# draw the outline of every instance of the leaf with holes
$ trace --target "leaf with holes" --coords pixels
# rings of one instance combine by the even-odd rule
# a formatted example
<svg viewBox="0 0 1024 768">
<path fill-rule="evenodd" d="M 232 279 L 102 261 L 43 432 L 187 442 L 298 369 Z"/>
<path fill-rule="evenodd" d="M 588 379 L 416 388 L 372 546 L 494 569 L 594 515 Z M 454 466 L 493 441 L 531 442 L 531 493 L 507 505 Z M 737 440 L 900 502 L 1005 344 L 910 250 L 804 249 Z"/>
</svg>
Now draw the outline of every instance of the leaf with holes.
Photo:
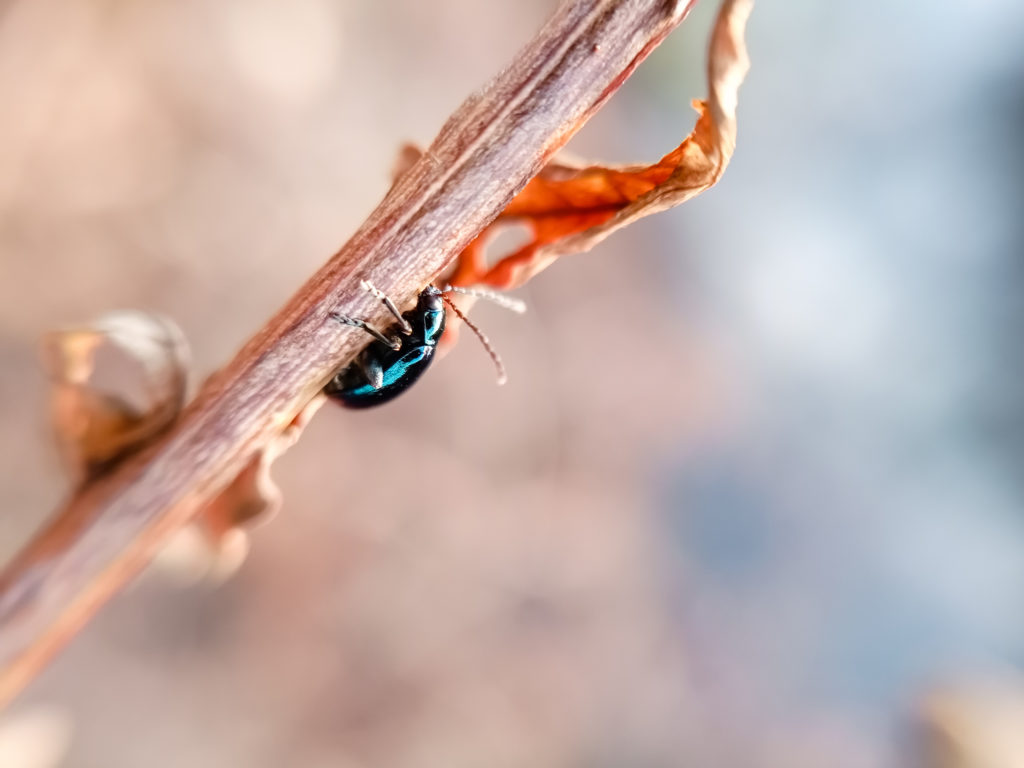
<svg viewBox="0 0 1024 768">
<path fill-rule="evenodd" d="M 724 0 L 712 31 L 708 59 L 709 98 L 692 102 L 699 115 L 695 128 L 682 144 L 653 165 L 624 167 L 586 166 L 564 162 L 550 162 L 508 205 L 491 226 L 478 236 L 459 257 L 450 282 L 459 285 L 486 285 L 503 291 L 521 286 L 561 256 L 587 251 L 615 231 L 636 220 L 686 202 L 715 184 L 725 171 L 735 149 L 737 93 L 749 66 L 744 39 L 744 28 L 754 0 Z M 485 246 L 505 224 L 526 224 L 533 237 L 527 244 L 488 267 L 484 257 Z"/>
</svg>

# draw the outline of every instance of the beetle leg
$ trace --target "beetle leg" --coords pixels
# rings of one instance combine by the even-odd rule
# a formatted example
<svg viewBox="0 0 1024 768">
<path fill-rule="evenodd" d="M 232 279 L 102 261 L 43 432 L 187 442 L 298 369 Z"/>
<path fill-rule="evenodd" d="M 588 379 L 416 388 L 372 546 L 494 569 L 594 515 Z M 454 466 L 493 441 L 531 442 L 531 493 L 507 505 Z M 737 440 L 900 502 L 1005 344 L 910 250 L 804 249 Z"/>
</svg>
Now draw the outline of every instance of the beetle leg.
<svg viewBox="0 0 1024 768">
<path fill-rule="evenodd" d="M 393 339 L 389 339 L 381 332 L 371 325 L 362 320 L 350 317 L 337 312 L 330 312 L 329 317 L 342 324 L 362 329 L 374 338 L 395 350 L 401 349 L 401 342 L 398 338 Z"/>
<path fill-rule="evenodd" d="M 358 359 L 358 364 L 368 382 L 375 390 L 379 390 L 383 385 L 383 369 L 379 360 L 376 356 L 370 355 L 363 355 Z"/>
<path fill-rule="evenodd" d="M 361 286 L 381 301 L 397 320 L 401 327 L 402 331 L 405 335 L 411 334 L 412 328 L 408 321 L 404 318 L 392 300 L 382 291 L 366 280 L 361 280 Z"/>
</svg>

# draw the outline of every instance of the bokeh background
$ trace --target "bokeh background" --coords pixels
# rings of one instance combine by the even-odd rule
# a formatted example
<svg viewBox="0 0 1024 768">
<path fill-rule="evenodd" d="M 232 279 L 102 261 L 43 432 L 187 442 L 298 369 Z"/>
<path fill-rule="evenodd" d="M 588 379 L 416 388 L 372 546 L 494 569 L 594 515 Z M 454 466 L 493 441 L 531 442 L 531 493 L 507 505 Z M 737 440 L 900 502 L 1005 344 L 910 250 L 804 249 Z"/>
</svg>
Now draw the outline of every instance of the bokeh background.
<svg viewBox="0 0 1024 768">
<path fill-rule="evenodd" d="M 1024 766 L 1024 571 L 1022 343 L 1024 124 L 1024 9 L 1009 0 L 969 4 L 803 1 L 757 5 L 748 31 L 753 67 L 741 94 L 739 148 L 722 184 L 683 208 L 637 224 L 586 255 L 563 260 L 522 291 L 532 310 L 522 319 L 481 304 L 474 313 L 506 358 L 511 383 L 496 389 L 490 364 L 470 336 L 403 399 L 380 411 L 353 413 L 327 407 L 274 470 L 286 500 L 279 516 L 254 532 L 252 554 L 234 578 L 218 586 L 151 571 L 107 608 L 0 719 L 0 762 L 5 766 L 306 766 L 771 767 Z M 0 15 L 0 559 L 10 558 L 66 491 L 45 422 L 47 388 L 35 344 L 47 329 L 129 306 L 175 317 L 191 342 L 199 376 L 220 366 L 356 228 L 384 193 L 395 152 L 404 140 L 426 143 L 465 96 L 510 60 L 552 10 L 554 1 L 390 0 L 4 0 Z M 688 100 L 704 95 L 704 44 L 716 4 L 706 0 L 575 141 L 574 153 L 622 162 L 653 160 L 678 143 L 694 124 Z"/>
</svg>

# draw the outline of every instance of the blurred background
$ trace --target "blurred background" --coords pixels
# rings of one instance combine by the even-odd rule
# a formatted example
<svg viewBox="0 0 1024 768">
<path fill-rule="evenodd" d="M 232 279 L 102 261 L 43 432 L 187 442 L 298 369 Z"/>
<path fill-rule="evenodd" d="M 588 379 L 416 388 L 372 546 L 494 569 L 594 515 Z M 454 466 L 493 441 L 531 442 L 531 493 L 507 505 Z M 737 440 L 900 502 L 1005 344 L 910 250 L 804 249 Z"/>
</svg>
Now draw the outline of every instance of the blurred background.
<svg viewBox="0 0 1024 768">
<path fill-rule="evenodd" d="M 409 394 L 379 411 L 347 412 L 329 405 L 273 471 L 286 499 L 278 517 L 254 532 L 250 558 L 229 582 L 191 584 L 152 570 L 107 608 L 5 714 L 0 714 L 0 762 L 5 766 L 309 766 L 767 767 L 1024 766 L 1024 571 L 1022 343 L 1024 124 L 1024 12 L 1018 3 L 824 3 L 802 0 L 756 6 L 748 34 L 753 68 L 741 93 L 738 151 L 721 184 L 685 207 L 636 224 L 588 254 L 562 260 L 521 292 L 532 308 L 524 318 L 479 303 L 473 314 L 505 356 L 511 383 L 496 389 L 489 360 L 469 336 Z M 319 0 L 5 0 L 0 8 L 0 560 L 8 559 L 60 501 L 66 489 L 46 425 L 47 385 L 35 344 L 47 329 L 132 306 L 173 316 L 190 339 L 199 376 L 219 367 L 355 229 L 384 193 L 399 144 L 428 142 L 455 106 L 512 58 L 555 7 L 553 0 L 519 2 Z M 716 5 L 706 0 L 569 147 L 576 154 L 618 162 L 655 161 L 693 127 L 690 98 L 704 96 L 704 46 Z"/>
</svg>

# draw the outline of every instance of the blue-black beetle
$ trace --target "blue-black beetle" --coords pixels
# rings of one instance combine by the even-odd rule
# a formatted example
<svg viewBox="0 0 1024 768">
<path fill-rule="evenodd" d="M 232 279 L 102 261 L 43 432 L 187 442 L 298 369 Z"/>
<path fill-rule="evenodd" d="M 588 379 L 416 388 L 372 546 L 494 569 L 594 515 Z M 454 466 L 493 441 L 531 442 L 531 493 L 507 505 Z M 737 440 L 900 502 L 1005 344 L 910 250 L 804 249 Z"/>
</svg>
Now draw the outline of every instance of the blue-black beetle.
<svg viewBox="0 0 1024 768">
<path fill-rule="evenodd" d="M 382 404 L 392 400 L 411 386 L 432 363 L 437 345 L 445 328 L 446 304 L 461 318 L 480 339 L 498 368 L 499 384 L 504 383 L 505 373 L 501 360 L 485 336 L 455 305 L 446 294 L 450 292 L 458 292 L 490 299 L 514 311 L 523 312 L 526 306 L 516 300 L 483 290 L 448 287 L 443 291 L 430 284 L 420 293 L 414 309 L 401 314 L 389 297 L 364 280 L 363 287 L 382 300 L 397 322 L 396 329 L 388 336 L 364 321 L 334 311 L 330 317 L 340 323 L 360 328 L 373 337 L 374 341 L 360 353 L 353 362 L 339 371 L 323 390 L 327 396 L 350 408 L 364 408 Z"/>
</svg>

